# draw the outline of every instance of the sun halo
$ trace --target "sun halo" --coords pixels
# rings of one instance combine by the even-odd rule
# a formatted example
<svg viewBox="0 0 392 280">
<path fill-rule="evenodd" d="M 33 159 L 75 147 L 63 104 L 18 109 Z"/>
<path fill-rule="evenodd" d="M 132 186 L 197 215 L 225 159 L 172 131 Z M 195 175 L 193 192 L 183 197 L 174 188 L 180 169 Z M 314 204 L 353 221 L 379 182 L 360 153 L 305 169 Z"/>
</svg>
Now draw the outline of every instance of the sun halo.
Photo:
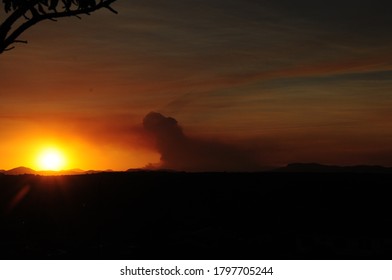
<svg viewBox="0 0 392 280">
<path fill-rule="evenodd" d="M 56 171 L 60 171 L 65 165 L 65 157 L 63 153 L 58 149 L 54 148 L 46 148 L 40 152 L 37 158 L 37 165 L 40 170 Z"/>
</svg>

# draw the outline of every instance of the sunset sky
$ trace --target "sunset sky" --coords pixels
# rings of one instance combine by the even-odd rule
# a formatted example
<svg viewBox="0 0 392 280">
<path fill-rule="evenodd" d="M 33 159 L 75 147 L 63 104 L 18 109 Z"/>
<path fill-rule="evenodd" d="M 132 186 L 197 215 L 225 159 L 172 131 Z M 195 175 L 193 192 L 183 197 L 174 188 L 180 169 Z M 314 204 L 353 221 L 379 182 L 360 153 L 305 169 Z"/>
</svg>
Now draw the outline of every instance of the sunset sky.
<svg viewBox="0 0 392 280">
<path fill-rule="evenodd" d="M 0 169 L 9 169 L 19 166 L 38 168 L 36 163 L 40 150 L 54 146 L 64 153 L 67 161 L 64 168 L 124 170 L 148 165 L 187 170 L 254 170 L 268 166 L 278 166 L 293 162 L 313 162 L 344 165 L 369 164 L 392 166 L 392 3 L 387 1 L 231 0 L 118 0 L 113 6 L 119 15 L 103 10 L 87 16 L 40 23 L 20 37 L 29 41 L 29 45 L 17 45 L 15 49 L 0 55 Z"/>
</svg>

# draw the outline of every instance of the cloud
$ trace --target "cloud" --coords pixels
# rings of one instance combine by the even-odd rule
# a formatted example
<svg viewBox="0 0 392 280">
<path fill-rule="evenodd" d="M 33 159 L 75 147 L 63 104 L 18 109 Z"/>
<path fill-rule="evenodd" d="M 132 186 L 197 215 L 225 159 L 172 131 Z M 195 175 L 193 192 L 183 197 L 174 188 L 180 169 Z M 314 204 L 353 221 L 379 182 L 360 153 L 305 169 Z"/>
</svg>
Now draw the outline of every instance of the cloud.
<svg viewBox="0 0 392 280">
<path fill-rule="evenodd" d="M 143 122 L 144 128 L 155 136 L 158 151 L 161 155 L 161 167 L 170 169 L 190 171 L 256 171 L 261 169 L 261 166 L 257 151 L 217 141 L 200 139 L 189 137 L 184 133 L 182 128 L 174 118 L 166 117 L 159 113 L 155 112 L 151 112 L 145 116 Z"/>
</svg>

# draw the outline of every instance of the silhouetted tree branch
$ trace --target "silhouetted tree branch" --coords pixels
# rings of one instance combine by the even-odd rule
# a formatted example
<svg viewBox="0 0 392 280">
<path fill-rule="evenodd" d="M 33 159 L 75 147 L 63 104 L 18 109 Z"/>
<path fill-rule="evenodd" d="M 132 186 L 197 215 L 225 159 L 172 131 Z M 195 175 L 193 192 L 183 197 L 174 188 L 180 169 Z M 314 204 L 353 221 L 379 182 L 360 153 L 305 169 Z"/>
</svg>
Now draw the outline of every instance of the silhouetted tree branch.
<svg viewBox="0 0 392 280">
<path fill-rule="evenodd" d="M 110 5 L 117 0 L 2 0 L 4 8 L 4 11 L 9 15 L 0 25 L 0 54 L 8 50 L 13 49 L 15 43 L 27 43 L 27 41 L 21 40 L 18 39 L 21 34 L 28 29 L 39 22 L 45 20 L 56 20 L 57 18 L 70 17 L 74 16 L 80 18 L 80 15 L 84 14 L 89 15 L 93 12 L 100 9 L 105 8 L 116 14 L 118 13 Z"/>
</svg>

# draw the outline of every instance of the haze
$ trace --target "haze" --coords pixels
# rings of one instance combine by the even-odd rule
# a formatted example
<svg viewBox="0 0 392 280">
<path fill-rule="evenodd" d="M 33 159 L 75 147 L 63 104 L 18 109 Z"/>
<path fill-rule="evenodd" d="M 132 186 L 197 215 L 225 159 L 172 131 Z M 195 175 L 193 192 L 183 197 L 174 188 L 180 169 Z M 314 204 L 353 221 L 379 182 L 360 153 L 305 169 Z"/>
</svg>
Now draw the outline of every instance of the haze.
<svg viewBox="0 0 392 280">
<path fill-rule="evenodd" d="M 392 34 L 391 2 L 381 1 L 361 3 L 356 1 L 306 1 L 202 0 L 173 0 L 161 1 L 119 1 L 113 5 L 121 14 L 115 15 L 106 10 L 81 19 L 67 19 L 39 24 L 22 36 L 30 42 L 0 56 L 0 138 L 0 169 L 9 169 L 20 165 L 30 166 L 41 148 L 47 145 L 58 146 L 67 153 L 69 160 L 67 168 L 123 170 L 148 166 L 158 166 L 189 170 L 256 170 L 264 166 L 278 166 L 293 162 L 313 162 L 342 165 L 363 164 L 392 165 L 392 93 Z M 165 125 L 167 119 L 176 134 L 148 130 L 142 123 L 151 111 Z M 174 135 L 180 140 L 180 154 L 177 146 L 166 141 Z M 193 152 L 194 148 L 204 155 L 203 161 Z"/>
</svg>

